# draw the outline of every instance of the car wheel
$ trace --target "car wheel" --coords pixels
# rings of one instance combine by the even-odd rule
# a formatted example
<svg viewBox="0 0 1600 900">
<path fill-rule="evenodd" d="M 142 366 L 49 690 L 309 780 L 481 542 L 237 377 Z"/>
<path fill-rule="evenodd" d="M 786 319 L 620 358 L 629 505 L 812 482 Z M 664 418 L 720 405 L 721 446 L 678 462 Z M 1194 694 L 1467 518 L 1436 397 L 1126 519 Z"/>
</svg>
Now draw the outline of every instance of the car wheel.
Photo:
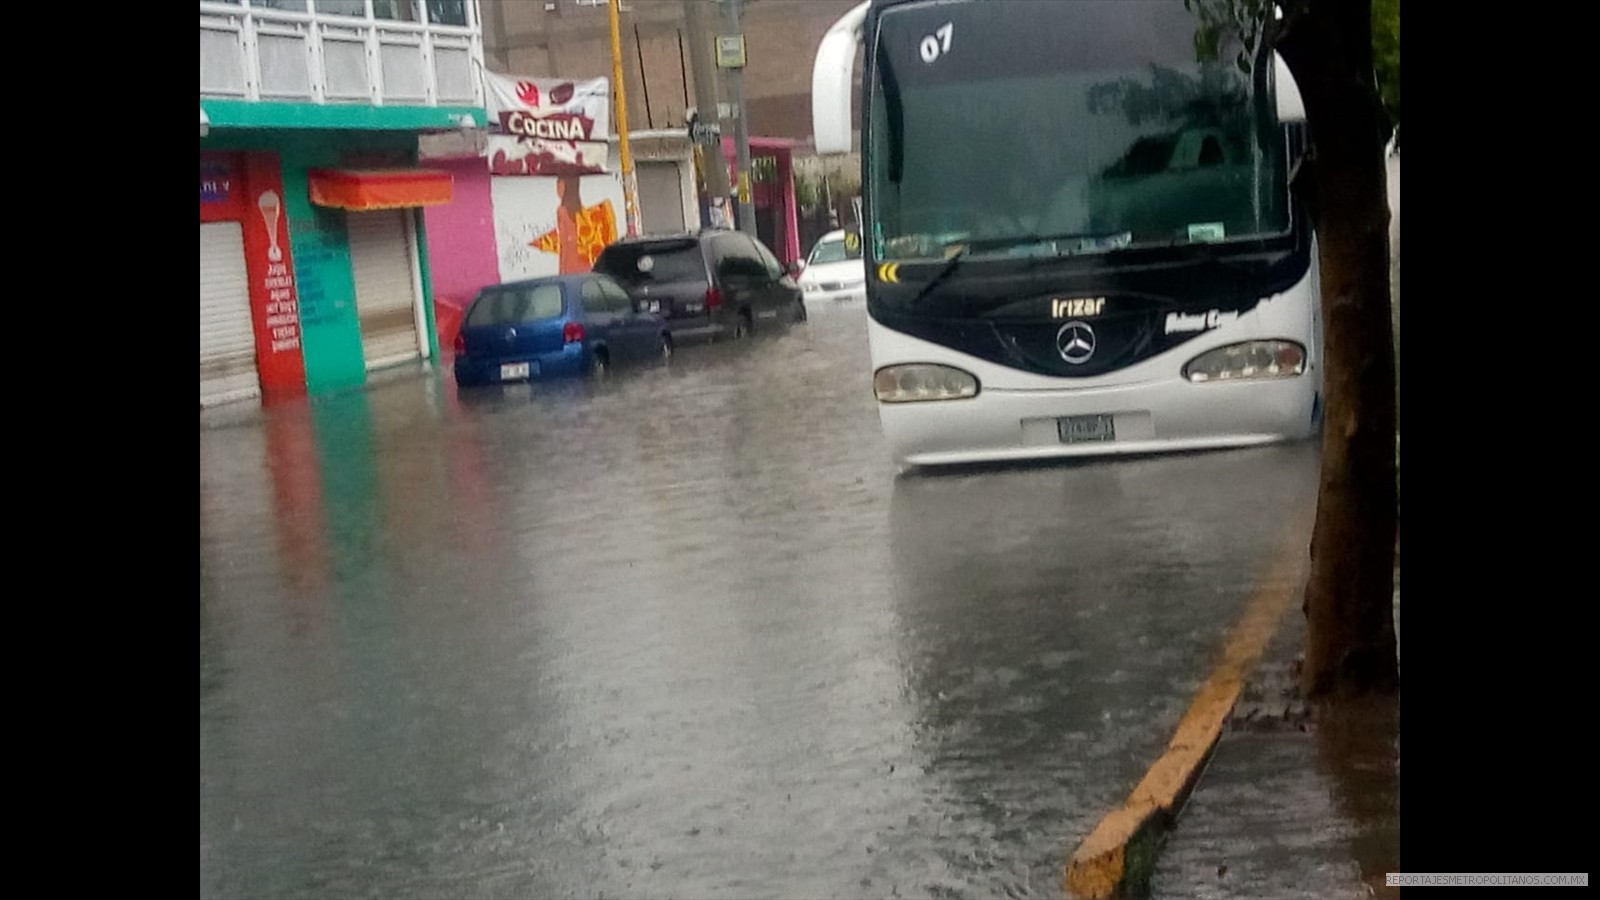
<svg viewBox="0 0 1600 900">
<path fill-rule="evenodd" d="M 806 322 L 808 317 L 806 307 L 803 299 L 797 299 L 795 305 L 794 322 Z"/>
<path fill-rule="evenodd" d="M 663 363 L 670 363 L 675 353 L 675 348 L 670 334 L 663 333 L 660 338 L 660 345 L 659 354 L 660 358 Z"/>
<path fill-rule="evenodd" d="M 749 338 L 752 334 L 753 330 L 753 324 L 750 312 L 746 310 L 740 312 L 736 322 L 733 336 L 735 340 L 741 340 Z"/>
<path fill-rule="evenodd" d="M 604 351 L 596 351 L 591 355 L 588 375 L 598 378 L 602 378 L 608 373 L 610 368 L 608 354 Z"/>
</svg>

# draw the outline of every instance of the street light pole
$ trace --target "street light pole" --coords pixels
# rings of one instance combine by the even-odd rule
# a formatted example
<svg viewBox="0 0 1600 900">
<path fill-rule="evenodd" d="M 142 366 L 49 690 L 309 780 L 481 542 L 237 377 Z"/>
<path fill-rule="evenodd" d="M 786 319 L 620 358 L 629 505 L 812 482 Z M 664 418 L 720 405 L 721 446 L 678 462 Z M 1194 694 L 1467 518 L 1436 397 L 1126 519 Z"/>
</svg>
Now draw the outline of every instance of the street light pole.
<svg viewBox="0 0 1600 900">
<path fill-rule="evenodd" d="M 741 24 L 742 0 L 721 0 L 729 33 L 719 36 L 719 62 L 724 55 L 721 45 L 724 41 L 737 42 L 737 64 L 726 65 L 735 122 L 735 137 L 737 164 L 737 219 L 739 230 L 753 236 L 757 233 L 751 190 L 751 166 L 747 118 L 744 101 L 742 70 L 745 63 L 744 37 Z"/>
<path fill-rule="evenodd" d="M 688 35 L 688 55 L 695 86 L 694 95 L 698 122 L 718 125 L 718 87 L 708 42 L 710 30 L 702 15 L 707 0 L 682 0 Z M 727 168 L 720 136 L 712 136 L 706 139 L 696 140 L 696 160 L 703 178 L 709 204 L 718 205 L 731 194 Z"/>
<path fill-rule="evenodd" d="M 630 148 L 619 23 L 619 0 L 607 0 L 612 54 L 615 104 L 622 166 L 627 233 L 627 237 L 636 237 L 639 233 L 639 214 L 637 202 L 637 189 Z"/>
</svg>

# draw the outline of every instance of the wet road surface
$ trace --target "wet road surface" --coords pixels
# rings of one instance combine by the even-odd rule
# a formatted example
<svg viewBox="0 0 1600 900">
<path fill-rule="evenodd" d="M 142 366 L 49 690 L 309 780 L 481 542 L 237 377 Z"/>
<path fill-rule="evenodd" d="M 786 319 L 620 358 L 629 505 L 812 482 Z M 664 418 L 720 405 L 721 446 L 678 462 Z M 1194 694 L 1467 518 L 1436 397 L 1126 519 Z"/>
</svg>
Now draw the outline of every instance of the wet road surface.
<svg viewBox="0 0 1600 900">
<path fill-rule="evenodd" d="M 449 375 L 404 370 L 364 390 L 263 410 L 247 407 L 203 412 L 200 442 L 200 875 L 202 896 L 902 897 L 1059 896 L 1065 857 L 1158 755 L 1245 603 L 1283 546 L 1308 527 L 1317 465 L 1311 444 L 1207 454 L 897 476 L 882 446 L 870 386 L 863 309 L 815 308 L 808 323 L 743 344 L 684 348 L 670 365 L 616 372 L 604 382 L 508 387 L 459 398 Z"/>
</svg>

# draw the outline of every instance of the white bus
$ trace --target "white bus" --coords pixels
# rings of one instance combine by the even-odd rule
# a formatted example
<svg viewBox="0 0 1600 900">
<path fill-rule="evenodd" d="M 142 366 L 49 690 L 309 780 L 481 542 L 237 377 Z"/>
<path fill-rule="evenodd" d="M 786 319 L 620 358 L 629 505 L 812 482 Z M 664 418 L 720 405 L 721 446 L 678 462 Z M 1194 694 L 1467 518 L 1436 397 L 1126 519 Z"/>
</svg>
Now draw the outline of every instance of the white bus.
<svg viewBox="0 0 1600 900">
<path fill-rule="evenodd" d="M 819 45 L 813 76 L 814 132 L 819 153 L 852 150 L 852 69 L 864 45 L 861 148 L 869 343 L 881 423 L 895 461 L 903 466 L 1232 447 L 1308 438 L 1321 426 L 1320 325 L 1316 255 L 1308 215 L 1290 197 L 1289 182 L 1304 146 L 1304 106 L 1285 66 L 1266 52 L 1244 57 L 1224 40 L 1214 60 L 1198 61 L 1197 21 L 1181 0 L 868 0 L 835 23 Z"/>
</svg>

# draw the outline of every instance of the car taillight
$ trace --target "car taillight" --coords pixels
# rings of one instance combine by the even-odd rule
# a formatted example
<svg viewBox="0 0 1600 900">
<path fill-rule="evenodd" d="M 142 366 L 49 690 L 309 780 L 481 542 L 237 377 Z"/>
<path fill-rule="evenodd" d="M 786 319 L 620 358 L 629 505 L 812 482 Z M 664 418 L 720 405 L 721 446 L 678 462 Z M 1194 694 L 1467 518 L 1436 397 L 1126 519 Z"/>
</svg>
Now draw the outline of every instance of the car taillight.
<svg viewBox="0 0 1600 900">
<path fill-rule="evenodd" d="M 719 288 L 711 288 L 707 290 L 705 297 L 706 306 L 708 310 L 714 310 L 720 308 L 722 301 Z"/>
<path fill-rule="evenodd" d="M 568 344 L 582 342 L 585 338 L 585 332 L 581 323 L 575 322 L 568 322 L 564 325 L 563 332 L 564 342 Z"/>
<path fill-rule="evenodd" d="M 466 341 L 463 333 L 458 333 L 454 340 L 454 351 L 457 356 L 465 356 L 467 351 Z"/>
</svg>

